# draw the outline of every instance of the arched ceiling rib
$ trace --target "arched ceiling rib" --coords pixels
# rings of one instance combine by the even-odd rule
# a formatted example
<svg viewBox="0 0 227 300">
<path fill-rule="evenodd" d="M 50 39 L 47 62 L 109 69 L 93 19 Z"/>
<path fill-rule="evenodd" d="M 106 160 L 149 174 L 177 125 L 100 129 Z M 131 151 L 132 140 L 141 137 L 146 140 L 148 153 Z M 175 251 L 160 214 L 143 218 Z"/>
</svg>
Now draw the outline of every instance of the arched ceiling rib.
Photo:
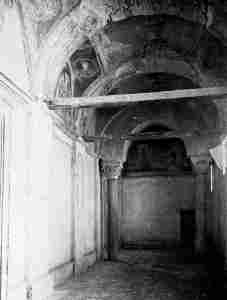
<svg viewBox="0 0 227 300">
<path fill-rule="evenodd" d="M 227 10 L 221 0 L 208 1 L 166 0 L 138 0 L 133 1 L 123 0 L 83 0 L 79 1 L 67 0 L 50 0 L 55 11 L 49 12 L 44 9 L 47 2 L 43 0 L 31 1 L 25 0 L 26 5 L 40 5 L 40 17 L 44 19 L 38 21 L 31 15 L 24 15 L 30 21 L 25 23 L 33 38 L 31 45 L 33 60 L 33 70 L 34 94 L 41 97 L 46 96 L 52 97 L 56 86 L 57 79 L 65 63 L 72 55 L 79 56 L 81 47 L 89 40 L 102 65 L 98 78 L 92 78 L 88 85 L 84 84 L 79 94 L 90 95 L 100 95 L 119 93 L 171 89 L 173 82 L 177 83 L 179 77 L 179 84 L 174 88 L 187 88 L 187 81 L 194 86 L 207 87 L 225 85 L 227 81 Z M 162 106 L 158 104 L 151 107 L 138 106 L 135 111 L 131 110 L 129 115 L 125 112 L 126 119 L 121 120 L 121 113 L 117 110 L 106 112 L 106 116 L 101 118 L 103 123 L 98 125 L 99 132 L 106 128 L 109 133 L 117 132 L 120 125 L 125 125 L 128 121 L 128 132 L 137 129 L 153 120 L 163 120 L 174 128 L 180 126 L 186 128 L 209 128 L 217 126 L 219 114 L 215 105 L 211 102 L 207 105 L 191 101 L 182 105 L 168 105 Z M 88 115 L 82 114 L 81 119 L 85 120 Z M 157 74 L 162 74 L 161 78 L 157 79 Z M 46 16 L 50 17 L 47 24 Z M 112 117 L 113 123 L 109 122 Z"/>
<path fill-rule="evenodd" d="M 113 117 L 111 121 L 107 123 L 102 132 L 103 135 L 121 136 L 132 133 L 135 128 L 148 120 L 153 123 L 160 123 L 174 130 L 191 131 L 197 131 L 197 132 L 209 130 L 213 130 L 219 127 L 219 123 L 218 112 L 214 104 L 203 102 L 198 103 L 195 99 L 190 101 L 171 103 L 156 103 L 135 105 L 122 109 L 120 113 L 117 114 L 117 117 Z"/>
<path fill-rule="evenodd" d="M 113 116 L 106 124 L 102 132 L 102 135 L 116 138 L 129 135 L 133 133 L 135 134 L 141 132 L 149 126 L 160 124 L 167 127 L 172 131 L 195 133 L 195 138 L 198 133 L 197 141 L 200 143 L 204 137 L 204 131 L 206 140 L 208 137 L 205 133 L 216 131 L 218 132 L 220 128 L 220 123 L 219 113 L 213 103 L 206 103 L 208 102 L 200 103 L 192 100 L 180 103 L 176 101 L 176 103 L 156 103 L 135 105 L 130 107 L 127 107 L 116 113 Z M 120 161 L 125 161 L 128 148 L 130 144 L 130 141 L 119 140 L 119 141 L 114 140 L 112 141 L 102 141 L 99 147 L 99 153 L 109 159 L 113 159 L 117 157 Z M 218 142 L 218 136 L 214 137 L 212 134 L 207 142 L 214 144 Z M 185 136 L 186 142 L 188 139 L 187 134 Z"/>
<path fill-rule="evenodd" d="M 193 132 L 196 134 L 212 131 L 218 131 L 223 126 L 220 122 L 220 116 L 215 104 L 211 101 L 201 101 L 199 102 L 195 100 L 178 101 L 169 103 L 169 102 L 144 103 L 136 104 L 132 106 L 125 107 L 120 110 L 112 109 L 107 109 L 97 110 L 97 119 L 98 121 L 97 128 L 102 136 L 111 136 L 115 139 L 112 141 L 102 141 L 99 145 L 99 152 L 110 159 L 117 156 L 120 160 L 125 161 L 130 141 L 119 140 L 116 144 L 116 138 L 141 132 L 145 127 L 160 124 L 167 127 L 171 130 L 181 132 Z M 137 83 L 143 82 L 140 88 L 146 88 L 149 86 L 152 90 L 152 81 L 154 90 L 162 88 L 164 83 L 166 90 L 177 89 L 179 84 L 182 88 L 195 88 L 196 86 L 190 80 L 171 74 L 150 74 L 150 79 L 148 76 L 147 80 L 151 79 L 148 84 L 144 80 L 144 75 L 138 75 L 137 82 L 129 80 L 127 84 L 123 81 L 119 87 L 120 87 L 129 92 L 128 88 L 133 90 Z M 147 91 L 145 90 L 140 90 L 140 92 Z"/>
<path fill-rule="evenodd" d="M 156 15 L 154 16 L 139 16 L 133 17 L 107 25 L 93 36 L 91 38 L 101 58 L 107 73 L 121 64 L 135 58 L 148 56 L 169 56 L 173 58 L 183 59 L 192 63 L 197 62 L 204 71 L 216 67 L 220 67 L 220 61 L 224 59 L 226 52 L 222 42 L 207 31 L 205 27 L 200 24 L 191 22 L 175 16 L 165 15 Z"/>
<path fill-rule="evenodd" d="M 45 94 L 51 96 L 57 77 L 64 63 L 75 50 L 79 48 L 83 41 L 89 38 L 102 60 L 106 74 L 111 70 L 118 68 L 123 63 L 127 63 L 135 58 L 147 56 L 154 57 L 166 56 L 176 55 L 175 59 L 186 61 L 190 64 L 194 64 L 201 76 L 206 78 L 209 85 L 221 85 L 227 77 L 226 72 L 226 50 L 224 46 L 225 42 L 223 37 L 227 36 L 227 26 L 225 26 L 224 9 L 220 9 L 223 5 L 217 0 L 207 6 L 207 1 L 188 1 L 176 0 L 172 1 L 156 0 L 149 1 L 145 0 L 136 1 L 116 0 L 83 0 L 79 1 L 57 0 L 51 0 L 54 4 L 49 6 L 48 10 L 54 9 L 58 2 L 62 4 L 61 13 L 47 15 L 53 18 L 48 24 L 52 24 L 47 32 L 39 37 L 41 41 L 36 46 L 34 69 L 36 72 L 34 76 L 34 91 L 39 95 Z M 40 6 L 40 18 L 45 18 L 46 13 L 44 0 L 30 1 L 26 0 L 23 6 L 26 11 L 26 5 Z M 39 27 L 45 27 L 45 22 L 39 22 L 30 14 L 28 23 L 34 25 L 28 26 L 40 31 Z M 33 40 L 37 39 L 37 33 L 34 32 L 28 36 L 35 36 Z M 32 47 L 35 53 L 34 41 Z M 194 46 L 198 47 L 195 52 Z"/>
</svg>

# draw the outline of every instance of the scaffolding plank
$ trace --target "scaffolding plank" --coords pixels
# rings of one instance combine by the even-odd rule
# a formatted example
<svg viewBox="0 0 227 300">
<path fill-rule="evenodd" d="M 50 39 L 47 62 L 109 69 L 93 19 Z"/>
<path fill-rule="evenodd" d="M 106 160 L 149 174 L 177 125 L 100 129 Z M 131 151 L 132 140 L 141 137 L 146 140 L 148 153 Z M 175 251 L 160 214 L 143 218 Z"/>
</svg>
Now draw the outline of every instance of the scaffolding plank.
<svg viewBox="0 0 227 300">
<path fill-rule="evenodd" d="M 209 136 L 220 136 L 223 132 L 223 131 L 219 129 L 220 130 L 194 131 L 193 130 L 188 132 L 182 131 L 175 131 L 157 132 L 153 132 L 141 133 L 131 134 L 120 136 L 113 136 L 109 135 L 99 136 L 92 136 L 86 135 L 82 136 L 83 139 L 88 142 L 107 141 L 113 141 L 126 140 L 133 141 L 154 140 L 174 138 L 182 138 L 193 137 L 198 136 L 196 137 Z"/>
<path fill-rule="evenodd" d="M 106 96 L 74 97 L 66 98 L 60 97 L 52 99 L 44 100 L 48 105 L 52 109 L 83 108 L 90 107 L 117 106 L 129 104 L 133 104 L 141 102 L 166 101 L 173 101 L 187 99 L 194 99 L 210 97 L 217 99 L 227 97 L 227 87 L 211 87 L 209 88 L 186 89 L 154 92 L 132 94 L 110 95 Z"/>
</svg>

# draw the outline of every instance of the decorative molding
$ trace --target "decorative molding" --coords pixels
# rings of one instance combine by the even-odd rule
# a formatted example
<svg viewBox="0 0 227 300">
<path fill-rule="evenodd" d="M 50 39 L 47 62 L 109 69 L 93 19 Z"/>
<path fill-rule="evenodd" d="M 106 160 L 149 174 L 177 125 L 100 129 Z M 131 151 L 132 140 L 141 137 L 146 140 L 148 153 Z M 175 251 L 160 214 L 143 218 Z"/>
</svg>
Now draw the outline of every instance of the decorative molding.
<svg viewBox="0 0 227 300">
<path fill-rule="evenodd" d="M 149 0 L 151 1 L 143 0 L 134 0 L 130 1 L 126 0 L 114 0 L 116 1 L 105 0 L 103 5 L 108 16 L 107 22 L 111 23 L 117 19 L 122 15 L 128 17 L 138 14 L 143 14 L 149 12 L 149 14 L 170 14 L 174 15 L 183 16 L 188 19 L 191 18 L 196 21 L 207 26 L 210 26 L 212 22 L 212 8 L 210 3 L 206 0 L 200 1 L 191 1 L 186 5 L 184 1 L 180 0 L 172 0 L 168 1 L 164 0 Z"/>
<path fill-rule="evenodd" d="M 75 135 L 66 127 L 64 122 L 61 117 L 54 112 L 48 109 L 48 107 L 44 103 L 40 101 L 35 101 L 37 100 L 30 95 L 26 93 L 15 84 L 15 83 L 2 73 L 0 71 L 0 104 L 2 103 L 6 104 L 9 109 L 16 109 L 17 107 L 21 107 L 29 113 L 34 109 L 35 105 L 37 108 L 42 109 L 44 113 L 48 114 L 51 118 L 53 122 L 54 126 L 55 126 L 67 137 L 72 141 L 75 140 Z"/>
<path fill-rule="evenodd" d="M 121 175 L 122 167 L 123 167 L 121 162 L 115 161 L 102 161 L 101 168 L 101 173 L 104 178 L 109 179 L 118 179 Z"/>
<path fill-rule="evenodd" d="M 29 94 L 24 91 L 19 87 L 10 79 L 4 74 L 1 71 L 0 73 L 0 82 L 1 94 L 5 95 L 2 99 L 11 106 L 15 106 L 18 104 L 22 104 L 24 105 L 35 102 L 36 99 Z M 14 101 L 11 100 L 13 99 Z"/>
<path fill-rule="evenodd" d="M 128 178 L 126 179 L 135 178 L 141 178 L 162 177 L 166 178 L 173 177 L 181 177 L 179 178 L 186 177 L 193 177 L 194 174 L 191 172 L 182 172 L 178 171 L 166 172 L 165 171 L 163 172 L 159 171 L 161 172 L 147 171 L 149 172 L 127 172 L 123 174 L 123 178 Z"/>
</svg>

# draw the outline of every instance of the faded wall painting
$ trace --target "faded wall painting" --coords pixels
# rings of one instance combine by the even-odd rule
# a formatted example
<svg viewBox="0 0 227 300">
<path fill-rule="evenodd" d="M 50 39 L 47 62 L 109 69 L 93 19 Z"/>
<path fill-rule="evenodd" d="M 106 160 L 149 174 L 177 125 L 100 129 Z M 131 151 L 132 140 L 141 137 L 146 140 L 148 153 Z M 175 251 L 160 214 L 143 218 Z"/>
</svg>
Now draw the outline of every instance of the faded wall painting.
<svg viewBox="0 0 227 300">
<path fill-rule="evenodd" d="M 101 72 L 98 60 L 94 49 L 89 41 L 86 41 L 80 49 L 79 49 L 71 56 L 70 61 L 72 68 L 74 76 L 74 96 L 81 96 L 88 86 L 99 76 Z"/>
<path fill-rule="evenodd" d="M 166 171 L 164 172 L 173 171 L 192 171 L 190 159 L 187 156 L 184 144 L 180 139 L 174 138 L 169 139 L 146 141 L 140 141 L 134 142 L 130 148 L 128 154 L 128 158 L 125 167 L 126 172 L 132 172 L 155 171 Z"/>
</svg>

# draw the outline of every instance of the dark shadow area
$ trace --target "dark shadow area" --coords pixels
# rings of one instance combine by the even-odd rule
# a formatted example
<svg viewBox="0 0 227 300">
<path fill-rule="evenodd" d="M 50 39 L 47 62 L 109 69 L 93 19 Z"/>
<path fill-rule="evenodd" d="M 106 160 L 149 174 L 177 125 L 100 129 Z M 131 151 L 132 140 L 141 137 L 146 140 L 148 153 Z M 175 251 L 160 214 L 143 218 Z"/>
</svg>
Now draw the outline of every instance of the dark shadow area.
<svg viewBox="0 0 227 300">
<path fill-rule="evenodd" d="M 203 258 L 202 257 L 203 261 L 207 275 L 206 279 L 202 282 L 202 286 L 204 290 L 204 291 L 207 295 L 207 299 L 212 300 L 216 298 L 221 299 L 226 299 L 227 297 L 227 278 L 224 267 L 225 263 L 224 258 L 217 246 L 212 239 L 213 238 L 208 237 L 207 240 L 207 245 L 205 254 Z"/>
</svg>

